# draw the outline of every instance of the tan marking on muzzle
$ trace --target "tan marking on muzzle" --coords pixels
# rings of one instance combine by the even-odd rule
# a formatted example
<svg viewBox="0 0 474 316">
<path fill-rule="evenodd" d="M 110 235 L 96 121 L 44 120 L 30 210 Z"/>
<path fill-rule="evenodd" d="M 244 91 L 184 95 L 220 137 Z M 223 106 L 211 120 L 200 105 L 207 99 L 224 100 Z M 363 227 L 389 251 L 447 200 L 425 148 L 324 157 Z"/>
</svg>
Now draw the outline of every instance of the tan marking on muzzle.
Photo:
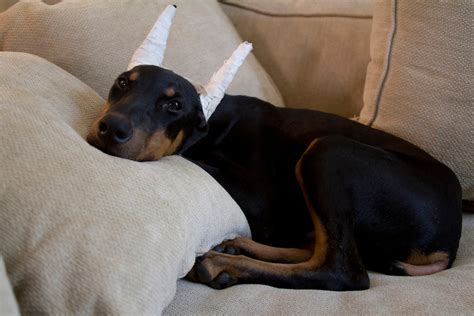
<svg viewBox="0 0 474 316">
<path fill-rule="evenodd" d="M 137 157 L 136 160 L 141 161 L 153 161 L 158 160 L 164 156 L 175 154 L 178 149 L 182 143 L 184 138 L 184 132 L 180 131 L 174 141 L 166 136 L 165 130 L 159 130 L 149 137 L 144 149 Z"/>
<path fill-rule="evenodd" d="M 103 106 L 99 114 L 99 118 L 103 118 L 101 117 L 104 116 L 110 109 L 110 105 L 107 101 Z"/>
<path fill-rule="evenodd" d="M 98 115 L 96 119 L 92 124 L 88 135 L 88 139 L 90 137 L 97 137 L 97 130 L 99 123 L 105 115 L 110 109 L 110 105 L 107 101 L 103 106 Z"/>
</svg>

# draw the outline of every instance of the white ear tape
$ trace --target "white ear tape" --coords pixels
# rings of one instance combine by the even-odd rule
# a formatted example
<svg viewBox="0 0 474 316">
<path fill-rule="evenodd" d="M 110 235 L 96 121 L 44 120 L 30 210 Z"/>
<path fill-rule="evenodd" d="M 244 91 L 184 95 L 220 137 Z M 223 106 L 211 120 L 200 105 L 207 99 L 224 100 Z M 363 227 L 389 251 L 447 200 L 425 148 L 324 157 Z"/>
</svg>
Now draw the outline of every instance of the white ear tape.
<svg viewBox="0 0 474 316">
<path fill-rule="evenodd" d="M 127 71 L 138 65 L 151 65 L 160 66 L 164 58 L 164 54 L 172 21 L 176 11 L 176 7 L 173 5 L 168 5 L 162 13 L 141 45 L 134 53 L 129 63 Z"/>
<path fill-rule="evenodd" d="M 226 90 L 232 81 L 239 68 L 252 49 L 252 43 L 244 42 L 238 46 L 232 55 L 216 73 L 215 72 L 207 85 L 203 86 L 193 83 L 200 96 L 202 107 L 206 120 L 208 120 L 223 98 Z M 148 65 L 161 66 L 164 58 L 164 54 L 171 25 L 176 9 L 175 5 L 168 5 L 162 13 L 141 45 L 134 53 L 128 67 L 128 71 L 138 65 Z"/>
<path fill-rule="evenodd" d="M 206 120 L 208 120 L 223 98 L 226 90 L 232 81 L 239 68 L 252 49 L 252 44 L 247 42 L 242 42 L 229 59 L 225 61 L 224 65 L 212 76 L 208 84 L 205 85 L 204 90 L 204 94 L 200 94 L 201 103 Z"/>
</svg>

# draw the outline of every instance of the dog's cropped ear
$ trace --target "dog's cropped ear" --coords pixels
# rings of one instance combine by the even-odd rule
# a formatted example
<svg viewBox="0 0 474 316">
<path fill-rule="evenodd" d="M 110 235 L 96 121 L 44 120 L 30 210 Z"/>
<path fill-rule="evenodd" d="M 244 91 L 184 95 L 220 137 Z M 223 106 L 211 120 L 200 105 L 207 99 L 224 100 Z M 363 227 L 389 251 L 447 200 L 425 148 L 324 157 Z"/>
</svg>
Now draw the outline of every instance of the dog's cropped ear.
<svg viewBox="0 0 474 316">
<path fill-rule="evenodd" d="M 199 141 L 200 139 L 204 138 L 207 134 L 208 130 L 208 126 L 207 121 L 203 112 L 201 109 L 198 109 L 198 113 L 195 117 L 194 128 L 189 132 L 190 134 L 185 137 L 185 139 L 178 152 L 179 155 L 184 152 Z"/>
<path fill-rule="evenodd" d="M 240 67 L 253 48 L 251 43 L 242 42 L 232 54 L 230 58 L 224 62 L 223 66 L 211 77 L 209 81 L 202 89 L 198 90 L 202 107 L 206 120 L 209 120 L 210 117 L 214 112 L 221 101 L 224 97 L 226 89 L 228 88 Z"/>
<path fill-rule="evenodd" d="M 168 5 L 159 17 L 143 42 L 134 53 L 128 65 L 128 70 L 130 70 L 136 66 L 141 65 L 150 65 L 161 66 L 163 59 L 172 22 L 176 12 L 176 5 Z"/>
</svg>

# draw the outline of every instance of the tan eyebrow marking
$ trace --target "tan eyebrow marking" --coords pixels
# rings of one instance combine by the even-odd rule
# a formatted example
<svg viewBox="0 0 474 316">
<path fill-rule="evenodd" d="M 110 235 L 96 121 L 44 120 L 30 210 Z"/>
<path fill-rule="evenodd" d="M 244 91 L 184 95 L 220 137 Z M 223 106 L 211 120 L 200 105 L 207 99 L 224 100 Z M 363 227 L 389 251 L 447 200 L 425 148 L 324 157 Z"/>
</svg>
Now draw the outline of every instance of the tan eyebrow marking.
<svg viewBox="0 0 474 316">
<path fill-rule="evenodd" d="M 139 75 L 139 74 L 138 72 L 134 72 L 130 75 L 129 80 L 132 81 L 136 81 L 138 79 Z"/>
<path fill-rule="evenodd" d="M 165 91 L 165 95 L 170 98 L 174 96 L 176 92 L 175 91 L 174 87 L 168 87 Z"/>
</svg>

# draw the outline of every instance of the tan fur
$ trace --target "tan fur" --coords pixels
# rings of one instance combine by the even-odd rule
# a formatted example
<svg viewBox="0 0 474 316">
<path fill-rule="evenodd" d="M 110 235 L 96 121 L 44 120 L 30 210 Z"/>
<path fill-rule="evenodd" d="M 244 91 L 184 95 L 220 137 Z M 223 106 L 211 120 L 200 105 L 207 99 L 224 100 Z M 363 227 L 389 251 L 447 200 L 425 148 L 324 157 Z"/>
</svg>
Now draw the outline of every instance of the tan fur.
<svg viewBox="0 0 474 316">
<path fill-rule="evenodd" d="M 161 157 L 174 154 L 182 143 L 184 138 L 184 132 L 180 131 L 177 136 L 174 140 L 169 139 L 166 135 L 164 130 L 158 130 L 153 134 L 149 137 L 144 146 L 144 149 L 140 152 L 136 158 L 136 160 L 141 161 L 148 161 L 159 160 Z"/>
<path fill-rule="evenodd" d="M 184 139 L 184 132 L 181 130 L 171 144 L 166 151 L 164 155 L 173 155 L 178 149 L 181 145 Z"/>
<path fill-rule="evenodd" d="M 442 251 L 434 252 L 430 254 L 426 254 L 418 249 L 413 249 L 411 253 L 405 262 L 399 262 L 398 265 L 404 270 L 407 275 L 414 276 L 420 276 L 427 275 L 439 272 L 448 268 L 449 264 L 449 255 L 445 252 Z"/>
<path fill-rule="evenodd" d="M 317 269 L 316 263 L 312 260 L 305 262 L 290 264 L 266 262 L 240 255 L 234 255 L 224 254 L 213 251 L 210 251 L 201 258 L 201 262 L 196 264 L 188 274 L 187 278 L 196 282 L 202 282 L 207 283 L 216 278 L 222 272 L 227 272 L 233 277 L 245 282 L 248 279 L 256 275 L 263 274 L 267 277 L 274 275 L 287 277 L 302 276 L 309 274 Z M 200 274 L 195 268 L 199 266 Z M 202 274 L 202 268 L 207 272 Z"/>
<path fill-rule="evenodd" d="M 90 131 L 87 137 L 89 139 L 93 139 L 97 137 L 97 131 L 99 123 L 102 119 L 107 113 L 110 109 L 110 105 L 107 101 L 103 106 L 101 110 L 98 115 L 97 119 L 92 123 Z"/>
<path fill-rule="evenodd" d="M 140 129 L 135 129 L 132 138 L 124 144 L 120 146 L 120 155 L 118 156 L 129 159 L 136 160 L 137 155 L 144 151 L 146 143 L 147 136 L 146 132 Z"/>
<path fill-rule="evenodd" d="M 449 255 L 445 252 L 441 251 L 435 252 L 428 255 L 425 254 L 421 251 L 417 249 L 413 249 L 410 254 L 409 256 L 404 262 L 414 265 L 425 265 L 440 261 L 447 260 L 449 259 Z"/>
<path fill-rule="evenodd" d="M 132 73 L 129 78 L 130 81 L 136 81 L 138 79 L 139 75 L 140 74 L 136 71 Z"/>
<path fill-rule="evenodd" d="M 244 237 L 240 237 L 236 239 L 225 241 L 219 245 L 223 247 L 233 247 L 239 250 L 249 257 L 262 261 L 280 263 L 297 263 L 304 262 L 310 259 L 312 254 L 312 250 L 292 248 L 279 248 L 261 244 L 256 242 L 249 238 Z"/>
<path fill-rule="evenodd" d="M 173 87 L 169 87 L 165 90 L 165 94 L 168 98 L 172 98 L 175 94 L 176 93 L 174 88 Z"/>
<path fill-rule="evenodd" d="M 97 119 L 94 121 L 93 126 L 93 127 L 97 128 L 97 127 L 99 123 L 102 119 L 107 113 L 110 109 L 110 105 L 107 101 L 103 106 L 101 110 L 98 115 Z"/>
<path fill-rule="evenodd" d="M 314 251 L 313 255 L 311 259 L 312 263 L 319 267 L 323 265 L 326 259 L 327 254 L 328 250 L 328 238 L 326 230 L 320 219 L 309 198 L 305 187 L 304 182 L 302 177 L 301 168 L 302 161 L 307 153 L 312 147 L 316 145 L 317 141 L 318 140 L 314 140 L 309 146 L 296 165 L 295 172 L 297 180 L 301 188 L 308 208 L 313 221 L 314 226 L 315 240 Z"/>
</svg>

